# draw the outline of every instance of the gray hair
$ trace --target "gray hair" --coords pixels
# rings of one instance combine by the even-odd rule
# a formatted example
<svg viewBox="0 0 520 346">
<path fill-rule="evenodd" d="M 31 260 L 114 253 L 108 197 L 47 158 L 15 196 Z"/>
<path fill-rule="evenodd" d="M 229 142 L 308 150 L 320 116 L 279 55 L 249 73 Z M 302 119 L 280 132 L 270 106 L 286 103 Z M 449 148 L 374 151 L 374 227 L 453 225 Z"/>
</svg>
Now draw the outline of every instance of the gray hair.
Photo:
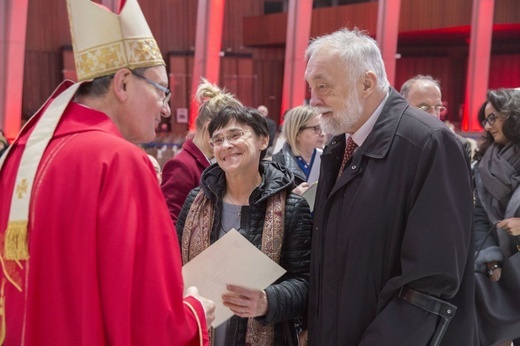
<svg viewBox="0 0 520 346">
<path fill-rule="evenodd" d="M 439 90 L 441 90 L 440 85 L 440 81 L 436 79 L 429 75 L 421 75 L 419 74 L 409 79 L 404 83 L 403 84 L 400 90 L 400 94 L 406 99 L 408 99 L 408 95 L 410 91 L 410 90 L 417 81 L 426 81 L 430 82 L 436 86 Z"/>
<path fill-rule="evenodd" d="M 377 78 L 377 87 L 383 90 L 389 88 L 389 83 L 387 77 L 385 68 L 380 49 L 376 41 L 365 32 L 357 28 L 350 30 L 344 28 L 333 33 L 313 39 L 306 50 L 305 55 L 308 61 L 313 54 L 322 49 L 326 49 L 332 54 L 337 54 L 344 63 L 345 70 L 352 81 L 362 76 L 365 72 L 370 71 L 374 72 Z"/>
</svg>

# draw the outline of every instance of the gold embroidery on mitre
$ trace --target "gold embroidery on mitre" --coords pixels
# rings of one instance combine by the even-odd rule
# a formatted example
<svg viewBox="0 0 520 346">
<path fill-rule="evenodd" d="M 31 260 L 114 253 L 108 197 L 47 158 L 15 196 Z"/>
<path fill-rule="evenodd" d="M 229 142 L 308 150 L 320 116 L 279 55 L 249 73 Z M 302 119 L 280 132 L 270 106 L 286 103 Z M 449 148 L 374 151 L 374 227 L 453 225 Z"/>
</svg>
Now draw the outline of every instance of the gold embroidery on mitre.
<svg viewBox="0 0 520 346">
<path fill-rule="evenodd" d="M 28 185 L 26 177 L 25 179 L 24 177 L 16 187 L 16 194 L 18 195 L 18 199 L 22 199 L 24 196 L 28 191 Z"/>
<path fill-rule="evenodd" d="M 155 63 L 157 65 L 162 64 L 163 60 L 159 49 L 156 42 L 153 38 L 143 38 L 145 39 L 140 39 L 124 40 L 127 47 L 128 55 L 128 62 L 130 66 L 138 66 L 142 65 L 146 63 L 151 64 Z"/>
<path fill-rule="evenodd" d="M 5 233 L 4 250 L 4 258 L 8 260 L 26 260 L 29 258 L 27 230 L 28 222 L 23 220 L 21 221 L 10 221 L 8 224 L 7 229 Z"/>
<path fill-rule="evenodd" d="M 95 47 L 76 54 L 76 68 L 78 77 L 83 80 L 94 78 L 101 76 L 108 75 L 127 65 L 124 56 L 123 47 L 120 41 L 115 43 L 99 47 Z"/>
<path fill-rule="evenodd" d="M 139 5 L 137 0 L 126 0 L 118 15 L 89 0 L 67 0 L 72 42 L 78 80 L 84 81 L 113 74 L 123 67 L 132 69 L 165 65 L 158 47 Z"/>
</svg>

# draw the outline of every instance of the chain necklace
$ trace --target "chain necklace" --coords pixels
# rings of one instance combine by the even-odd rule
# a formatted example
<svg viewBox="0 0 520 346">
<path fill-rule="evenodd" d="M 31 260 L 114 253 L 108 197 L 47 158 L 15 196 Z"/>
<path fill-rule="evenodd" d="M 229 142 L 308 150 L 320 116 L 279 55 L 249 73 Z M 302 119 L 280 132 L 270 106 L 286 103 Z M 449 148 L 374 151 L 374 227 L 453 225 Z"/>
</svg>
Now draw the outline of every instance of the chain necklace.
<svg viewBox="0 0 520 346">
<path fill-rule="evenodd" d="M 236 221 L 240 221 L 242 206 L 235 202 L 231 197 L 229 193 L 227 193 L 227 196 L 230 201 L 231 201 L 231 205 L 232 205 L 236 208 L 236 212 L 237 216 L 236 217 Z"/>
</svg>

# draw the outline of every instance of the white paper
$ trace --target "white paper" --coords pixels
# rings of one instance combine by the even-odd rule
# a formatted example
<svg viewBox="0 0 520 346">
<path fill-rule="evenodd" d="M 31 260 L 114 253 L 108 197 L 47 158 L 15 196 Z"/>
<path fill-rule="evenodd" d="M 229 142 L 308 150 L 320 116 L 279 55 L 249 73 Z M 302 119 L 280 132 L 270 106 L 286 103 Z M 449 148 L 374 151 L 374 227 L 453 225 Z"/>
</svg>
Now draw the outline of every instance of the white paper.
<svg viewBox="0 0 520 346">
<path fill-rule="evenodd" d="M 317 187 L 318 182 L 317 181 L 310 185 L 310 186 L 304 193 L 303 191 L 302 197 L 304 197 L 307 201 L 309 205 L 311 213 L 313 211 L 315 202 Z"/>
<path fill-rule="evenodd" d="M 318 182 L 320 173 L 321 157 L 321 155 L 323 151 L 321 149 L 317 148 L 317 150 L 311 170 L 307 179 L 307 183 L 310 185 L 314 184 L 314 183 Z"/>
<path fill-rule="evenodd" d="M 230 309 L 224 306 L 221 297 L 227 291 L 226 285 L 231 284 L 248 288 L 263 290 L 284 274 L 286 270 L 273 261 L 259 250 L 237 231 L 232 229 L 217 241 L 184 266 L 182 270 L 185 288 L 196 286 L 199 290 L 200 295 L 216 302 L 215 319 L 211 326 L 215 328 L 230 318 L 233 314 Z"/>
</svg>

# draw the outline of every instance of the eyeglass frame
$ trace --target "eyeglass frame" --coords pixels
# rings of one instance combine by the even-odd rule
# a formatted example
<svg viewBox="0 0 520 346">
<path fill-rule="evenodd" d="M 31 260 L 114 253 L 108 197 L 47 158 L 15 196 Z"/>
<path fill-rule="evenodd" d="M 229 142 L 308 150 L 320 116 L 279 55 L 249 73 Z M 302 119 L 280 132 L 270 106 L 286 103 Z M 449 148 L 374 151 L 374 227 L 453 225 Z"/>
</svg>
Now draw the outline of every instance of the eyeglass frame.
<svg viewBox="0 0 520 346">
<path fill-rule="evenodd" d="M 318 135 L 322 134 L 323 132 L 321 125 L 318 125 L 314 126 L 304 126 L 300 127 L 301 132 L 302 131 L 308 129 L 313 129 L 315 134 Z"/>
<path fill-rule="evenodd" d="M 170 89 L 159 84 L 139 74 L 132 70 L 130 70 L 133 75 L 139 78 L 144 80 L 148 83 L 164 93 L 165 95 L 163 102 L 163 107 L 165 107 L 169 102 L 171 98 L 172 93 Z"/>
<path fill-rule="evenodd" d="M 426 112 L 427 112 L 431 109 L 432 109 L 437 113 L 439 114 L 447 110 L 447 107 L 440 105 L 442 106 L 430 106 L 425 105 L 418 107 L 420 109 Z"/>
<path fill-rule="evenodd" d="M 244 136 L 245 132 L 253 132 L 253 131 L 249 129 L 243 130 L 245 129 L 235 129 L 230 132 L 230 133 L 212 137 L 209 141 L 209 145 L 213 148 L 220 147 L 223 145 L 225 140 L 234 145 L 235 144 Z M 240 136 L 235 139 L 229 138 L 233 135 L 238 133 L 240 133 Z M 214 140 L 219 140 L 220 139 L 223 141 L 219 144 L 214 142 L 216 141 Z"/>
<path fill-rule="evenodd" d="M 480 122 L 481 126 L 485 129 L 487 123 L 488 124 L 491 126 L 493 126 L 496 122 L 498 115 L 501 115 L 499 111 L 497 116 L 496 112 L 492 112 L 485 118 Z M 502 119 L 506 120 L 510 117 L 508 116 Z"/>
</svg>

